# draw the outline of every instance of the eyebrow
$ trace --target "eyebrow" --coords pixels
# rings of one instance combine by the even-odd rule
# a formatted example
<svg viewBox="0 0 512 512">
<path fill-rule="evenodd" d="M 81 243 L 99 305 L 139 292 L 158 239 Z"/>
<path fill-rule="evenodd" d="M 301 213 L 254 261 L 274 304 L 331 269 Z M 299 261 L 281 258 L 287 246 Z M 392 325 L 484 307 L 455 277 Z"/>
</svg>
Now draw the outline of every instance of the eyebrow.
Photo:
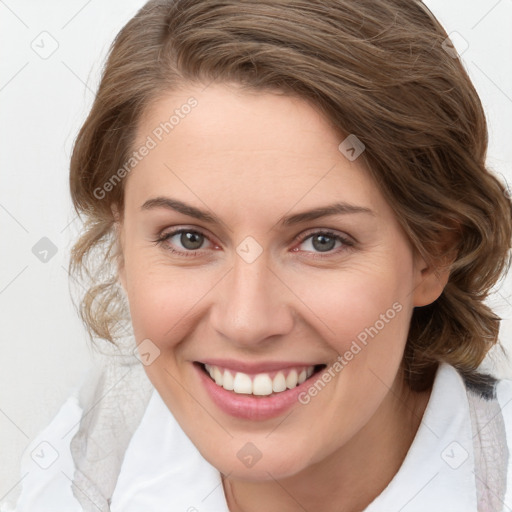
<svg viewBox="0 0 512 512">
<path fill-rule="evenodd" d="M 176 211 L 185 215 L 207 222 L 214 223 L 219 222 L 219 219 L 214 215 L 212 215 L 205 211 L 197 208 L 175 199 L 160 196 L 147 200 L 141 207 L 142 210 L 149 210 L 157 208 L 164 208 Z"/>
<path fill-rule="evenodd" d="M 283 217 L 277 223 L 287 226 L 294 225 L 302 222 L 314 220 L 322 217 L 340 214 L 356 214 L 360 213 L 376 215 L 371 209 L 364 207 L 344 202 L 340 202 L 324 206 L 299 213 Z M 140 210 L 149 210 L 157 208 L 164 208 L 172 210 L 208 223 L 222 223 L 218 217 L 205 211 L 173 198 L 160 196 L 145 201 Z"/>
</svg>

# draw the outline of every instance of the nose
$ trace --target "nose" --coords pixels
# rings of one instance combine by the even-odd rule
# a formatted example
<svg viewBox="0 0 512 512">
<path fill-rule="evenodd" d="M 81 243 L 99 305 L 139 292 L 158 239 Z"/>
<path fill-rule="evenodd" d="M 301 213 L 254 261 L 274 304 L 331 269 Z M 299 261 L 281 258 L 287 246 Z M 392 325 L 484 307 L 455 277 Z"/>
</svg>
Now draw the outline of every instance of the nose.
<svg viewBox="0 0 512 512">
<path fill-rule="evenodd" d="M 267 259 L 262 255 L 254 262 L 248 263 L 236 255 L 233 268 L 222 281 L 221 286 L 216 287 L 215 301 L 211 308 L 210 315 L 211 326 L 220 334 L 234 344 L 249 347 L 256 347 L 270 341 L 275 341 L 276 337 L 285 335 L 292 330 L 294 321 L 289 292 L 273 270 L 269 267 Z"/>
</svg>

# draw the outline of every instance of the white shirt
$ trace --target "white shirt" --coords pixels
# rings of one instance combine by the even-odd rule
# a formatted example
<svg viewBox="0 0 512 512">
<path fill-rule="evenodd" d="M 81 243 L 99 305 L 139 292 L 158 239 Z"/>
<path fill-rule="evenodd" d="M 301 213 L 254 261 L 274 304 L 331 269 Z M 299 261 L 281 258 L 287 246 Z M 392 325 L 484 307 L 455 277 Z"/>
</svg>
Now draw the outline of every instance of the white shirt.
<svg viewBox="0 0 512 512">
<path fill-rule="evenodd" d="M 429 401 L 419 428 L 401 467 L 384 491 L 363 512 L 466 512 L 477 511 L 474 453 L 469 405 L 463 380 L 453 367 L 444 363 L 439 366 Z M 182 430 L 155 389 L 143 417 L 128 446 L 110 506 L 112 512 L 170 511 L 191 512 L 229 512 L 223 490 L 220 473 L 204 459 Z M 15 512 L 80 512 L 81 508 L 71 490 L 74 468 L 69 446 L 63 445 L 62 436 L 72 428 L 77 429 L 82 412 L 76 396 L 71 396 L 47 428 L 41 432 L 25 451 L 22 461 L 21 476 L 26 475 Z M 497 397 L 505 423 L 507 444 L 511 453 L 512 425 L 512 380 L 501 380 L 497 386 Z M 503 508 L 497 512 L 512 510 L 512 467 L 509 463 L 507 477 L 507 490 Z M 60 456 L 45 470 L 39 464 L 46 459 L 48 464 L 54 455 L 50 448 L 55 447 Z M 4 506 L 0 511 L 11 512 Z"/>
</svg>

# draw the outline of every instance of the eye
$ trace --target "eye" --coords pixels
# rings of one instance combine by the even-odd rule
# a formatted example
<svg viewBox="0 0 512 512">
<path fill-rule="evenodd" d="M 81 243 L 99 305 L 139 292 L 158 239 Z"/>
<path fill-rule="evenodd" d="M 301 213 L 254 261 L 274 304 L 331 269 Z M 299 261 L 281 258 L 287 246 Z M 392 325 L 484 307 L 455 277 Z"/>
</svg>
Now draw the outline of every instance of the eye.
<svg viewBox="0 0 512 512">
<path fill-rule="evenodd" d="M 301 245 L 303 245 L 303 250 L 314 250 L 320 252 L 328 252 L 342 244 L 334 237 L 326 234 L 320 233 L 308 237 Z"/>
<path fill-rule="evenodd" d="M 182 254 L 188 256 L 193 256 L 196 252 L 213 245 L 205 235 L 198 231 L 191 229 L 182 228 L 161 234 L 155 243 L 174 253 Z"/>
<path fill-rule="evenodd" d="M 182 231 L 181 233 L 177 233 L 172 236 L 169 240 L 177 239 L 175 243 L 179 241 L 183 248 L 190 250 L 195 250 L 200 249 L 204 242 L 206 238 L 201 233 L 190 231 Z"/>
<path fill-rule="evenodd" d="M 338 234 L 328 231 L 318 231 L 313 233 L 302 235 L 299 239 L 300 244 L 293 250 L 316 253 L 337 253 L 347 248 L 355 246 L 353 242 L 347 238 Z"/>
</svg>

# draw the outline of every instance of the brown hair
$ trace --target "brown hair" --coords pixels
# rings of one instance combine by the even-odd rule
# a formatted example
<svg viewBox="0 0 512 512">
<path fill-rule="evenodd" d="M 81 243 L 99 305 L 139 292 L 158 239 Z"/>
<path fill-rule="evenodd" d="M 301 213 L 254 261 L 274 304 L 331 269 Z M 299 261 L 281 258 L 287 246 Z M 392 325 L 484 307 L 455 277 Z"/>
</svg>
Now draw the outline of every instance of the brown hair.
<svg viewBox="0 0 512 512">
<path fill-rule="evenodd" d="M 111 48 L 94 104 L 76 139 L 71 160 L 70 185 L 75 210 L 86 218 L 84 231 L 72 250 L 70 273 L 85 280 L 88 291 L 81 300 L 80 313 L 91 336 L 114 342 L 128 325 L 126 305 L 118 283 L 115 265 L 117 254 L 112 205 L 123 211 L 123 180 L 100 199 L 98 193 L 131 156 L 138 122 L 147 108 L 163 94 L 187 83 L 234 82 L 255 91 L 272 90 L 298 96 L 315 105 L 341 134 L 354 134 L 367 146 L 363 158 L 416 250 L 432 265 L 441 265 L 445 254 L 454 254 L 449 280 L 441 296 L 431 305 L 414 310 L 403 362 L 406 380 L 412 390 L 429 388 L 437 363 L 446 361 L 464 373 L 473 375 L 489 349 L 497 343 L 500 319 L 483 302 L 492 287 L 509 267 L 512 208 L 504 187 L 486 168 L 487 128 L 481 102 L 459 59 L 448 49 L 445 31 L 420 0 L 158 0 L 148 2 L 119 33 Z"/>
</svg>

